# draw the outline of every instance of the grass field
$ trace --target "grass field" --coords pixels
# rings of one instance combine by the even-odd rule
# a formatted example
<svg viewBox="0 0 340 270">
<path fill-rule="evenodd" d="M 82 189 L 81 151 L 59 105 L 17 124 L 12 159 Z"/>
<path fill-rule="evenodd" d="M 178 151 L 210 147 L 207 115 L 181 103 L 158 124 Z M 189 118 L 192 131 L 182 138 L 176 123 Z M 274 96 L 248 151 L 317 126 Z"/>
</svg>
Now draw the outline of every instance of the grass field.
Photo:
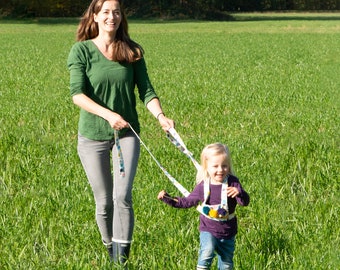
<svg viewBox="0 0 340 270">
<path fill-rule="evenodd" d="M 149 74 L 160 97 L 166 114 L 176 120 L 176 129 L 197 160 L 203 147 L 208 143 L 219 141 L 229 145 L 236 174 L 252 198 L 249 207 L 237 209 L 239 228 L 235 258 L 235 269 L 249 270 L 280 269 L 340 269 L 339 245 L 339 191 L 340 39 L 339 13 L 328 16 L 304 14 L 287 18 L 245 18 L 232 22 L 160 22 L 130 21 L 130 35 L 145 48 Z M 45 20 L 25 23 L 10 21 L 0 22 L 0 204 L 0 269 L 111 269 L 95 223 L 93 197 L 76 153 L 78 109 L 71 102 L 68 87 L 67 55 L 75 40 L 76 22 Z M 195 269 L 198 247 L 198 216 L 195 210 L 175 210 L 156 200 L 156 196 L 162 188 L 174 195 L 180 195 L 143 148 L 134 187 L 134 199 L 136 222 L 129 269 Z M 189 190 L 194 187 L 195 169 L 188 159 L 170 144 L 153 118 L 139 102 L 138 106 L 142 128 L 141 138 L 167 170 Z"/>
</svg>

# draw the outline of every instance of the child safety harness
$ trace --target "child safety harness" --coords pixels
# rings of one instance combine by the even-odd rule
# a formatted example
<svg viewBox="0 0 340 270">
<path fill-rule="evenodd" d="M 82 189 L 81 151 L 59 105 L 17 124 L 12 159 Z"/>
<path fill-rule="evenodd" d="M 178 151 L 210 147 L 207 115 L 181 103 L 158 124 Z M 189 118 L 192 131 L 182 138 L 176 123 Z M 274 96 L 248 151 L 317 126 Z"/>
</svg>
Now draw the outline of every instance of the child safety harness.
<svg viewBox="0 0 340 270">
<path fill-rule="evenodd" d="M 218 205 L 208 205 L 207 202 L 209 198 L 210 194 L 210 184 L 211 180 L 209 179 L 205 179 L 204 182 L 204 200 L 202 204 L 197 206 L 197 210 L 203 215 L 208 218 L 217 221 L 226 221 L 231 219 L 235 217 L 235 213 L 229 214 L 227 193 L 228 181 L 228 179 L 229 175 L 228 174 L 224 180 L 223 179 L 221 190 L 221 203 Z"/>
<path fill-rule="evenodd" d="M 206 202 L 208 201 L 210 194 L 210 179 L 204 179 L 204 202 L 200 205 L 197 206 L 197 210 L 204 216 L 209 219 L 217 221 L 226 221 L 231 219 L 235 217 L 235 213 L 229 214 L 228 205 L 227 191 L 228 183 L 228 175 L 224 180 L 222 184 L 221 193 L 221 203 L 218 205 L 208 205 Z M 167 138 L 183 153 L 190 159 L 198 171 L 202 169 L 200 165 L 194 158 L 193 155 L 187 148 L 182 140 L 179 135 L 174 128 L 170 128 L 167 133 Z M 186 197 L 190 196 L 190 192 L 181 185 L 160 163 L 154 156 L 129 123 L 130 128 L 153 159 L 159 167 L 168 178 L 175 187 Z M 118 131 L 114 130 L 115 142 L 117 148 L 119 163 L 120 174 L 122 178 L 125 176 L 124 162 L 122 153 L 119 141 Z"/>
</svg>

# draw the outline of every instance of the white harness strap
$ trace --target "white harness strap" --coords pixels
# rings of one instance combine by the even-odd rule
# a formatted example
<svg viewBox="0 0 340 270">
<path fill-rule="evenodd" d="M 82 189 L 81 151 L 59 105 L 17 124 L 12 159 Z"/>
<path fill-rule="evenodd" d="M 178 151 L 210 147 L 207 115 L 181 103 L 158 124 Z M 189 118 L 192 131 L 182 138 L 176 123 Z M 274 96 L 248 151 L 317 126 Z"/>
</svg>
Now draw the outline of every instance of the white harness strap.
<svg viewBox="0 0 340 270">
<path fill-rule="evenodd" d="M 234 213 L 229 215 L 228 204 L 227 192 L 228 182 L 228 175 L 224 180 L 222 184 L 221 197 L 221 203 L 216 206 L 205 204 L 210 194 L 210 179 L 205 180 L 204 187 L 204 201 L 201 205 L 197 206 L 197 210 L 203 215 L 210 219 L 217 221 L 226 221 L 231 219 L 235 217 Z M 131 129 L 144 147 L 159 167 L 177 189 L 186 197 L 190 196 L 190 192 L 183 187 L 176 179 L 169 174 L 165 168 L 161 165 L 135 131 L 129 123 L 130 130 Z M 191 152 L 189 152 L 185 145 L 178 134 L 175 129 L 171 128 L 168 133 L 168 139 L 183 153 L 188 156 L 195 166 L 197 170 L 200 170 L 201 168 L 200 164 L 194 159 Z M 120 161 L 120 171 L 124 173 L 124 164 L 120 150 L 119 142 L 118 140 L 117 148 L 121 158 Z"/>
<path fill-rule="evenodd" d="M 170 128 L 167 133 L 167 138 L 182 152 L 191 160 L 198 171 L 201 170 L 201 165 L 194 159 L 193 154 L 189 151 L 179 135 L 174 128 Z"/>
<path fill-rule="evenodd" d="M 221 203 L 218 205 L 209 205 L 206 203 L 210 195 L 210 179 L 208 179 L 204 180 L 204 201 L 202 204 L 197 207 L 197 209 L 201 214 L 210 219 L 217 221 L 224 221 L 229 220 L 235 217 L 234 213 L 230 215 L 229 216 L 228 201 L 227 195 L 228 181 L 228 175 L 223 181 L 221 189 Z"/>
<path fill-rule="evenodd" d="M 130 128 L 139 140 L 140 142 L 144 147 L 156 163 L 158 166 L 168 178 L 175 187 L 186 197 L 190 196 L 190 192 L 183 187 L 174 177 L 170 175 L 170 174 L 160 163 L 155 157 L 145 144 L 138 135 L 129 123 Z"/>
</svg>

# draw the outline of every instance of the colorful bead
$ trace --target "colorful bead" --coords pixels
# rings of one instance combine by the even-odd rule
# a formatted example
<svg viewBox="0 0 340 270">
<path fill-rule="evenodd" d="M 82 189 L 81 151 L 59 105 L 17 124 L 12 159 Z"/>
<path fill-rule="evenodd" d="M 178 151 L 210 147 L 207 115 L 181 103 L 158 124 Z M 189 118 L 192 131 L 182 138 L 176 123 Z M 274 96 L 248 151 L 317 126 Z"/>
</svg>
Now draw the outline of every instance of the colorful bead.
<svg viewBox="0 0 340 270">
<path fill-rule="evenodd" d="M 205 205 L 202 209 L 202 212 L 206 215 L 208 215 L 210 210 L 210 207 L 206 206 Z"/>
<path fill-rule="evenodd" d="M 218 211 L 214 209 L 210 209 L 209 214 L 210 217 L 214 218 L 218 218 Z"/>
<path fill-rule="evenodd" d="M 223 208 L 220 208 L 216 211 L 218 212 L 218 216 L 221 218 L 226 216 L 227 215 L 227 211 Z"/>
</svg>

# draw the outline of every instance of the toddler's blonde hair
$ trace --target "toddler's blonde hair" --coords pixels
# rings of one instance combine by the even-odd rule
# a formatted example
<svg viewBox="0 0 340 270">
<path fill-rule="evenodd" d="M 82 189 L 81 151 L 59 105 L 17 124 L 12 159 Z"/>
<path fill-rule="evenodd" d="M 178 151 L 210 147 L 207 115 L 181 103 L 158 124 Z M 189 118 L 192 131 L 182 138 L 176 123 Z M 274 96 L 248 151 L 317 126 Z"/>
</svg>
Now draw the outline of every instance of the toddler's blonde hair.
<svg viewBox="0 0 340 270">
<path fill-rule="evenodd" d="M 207 169 L 207 167 L 208 159 L 213 156 L 219 155 L 223 155 L 225 158 L 228 165 L 229 170 L 229 174 L 234 174 L 233 172 L 231 158 L 229 150 L 227 146 L 221 143 L 214 143 L 208 145 L 203 148 L 201 155 L 201 168 L 202 169 L 197 172 L 196 179 L 197 183 L 199 183 L 204 180 L 209 179 L 209 175 Z"/>
</svg>

